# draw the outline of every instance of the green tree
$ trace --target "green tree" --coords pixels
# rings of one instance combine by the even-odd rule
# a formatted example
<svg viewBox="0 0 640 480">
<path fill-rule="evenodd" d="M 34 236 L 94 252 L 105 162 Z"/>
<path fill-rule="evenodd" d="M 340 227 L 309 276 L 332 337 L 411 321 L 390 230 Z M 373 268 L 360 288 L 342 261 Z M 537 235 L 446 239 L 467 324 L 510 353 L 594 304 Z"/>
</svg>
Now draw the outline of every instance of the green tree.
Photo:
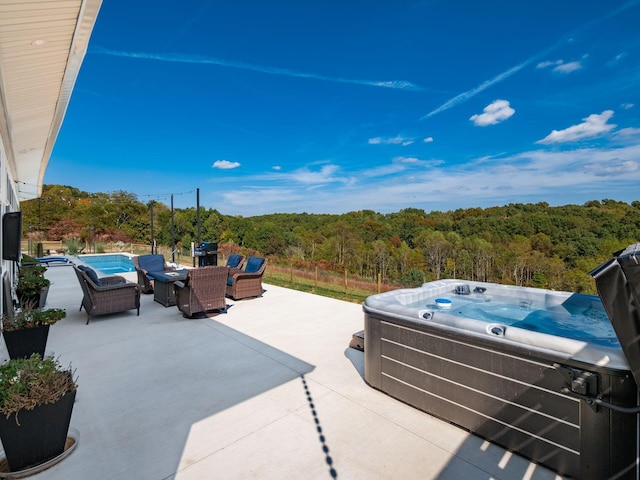
<svg viewBox="0 0 640 480">
<path fill-rule="evenodd" d="M 422 230 L 415 239 L 416 246 L 423 255 L 427 269 L 433 273 L 436 279 L 440 279 L 443 272 L 446 260 L 451 251 L 451 246 L 442 232 L 430 230 Z"/>
</svg>

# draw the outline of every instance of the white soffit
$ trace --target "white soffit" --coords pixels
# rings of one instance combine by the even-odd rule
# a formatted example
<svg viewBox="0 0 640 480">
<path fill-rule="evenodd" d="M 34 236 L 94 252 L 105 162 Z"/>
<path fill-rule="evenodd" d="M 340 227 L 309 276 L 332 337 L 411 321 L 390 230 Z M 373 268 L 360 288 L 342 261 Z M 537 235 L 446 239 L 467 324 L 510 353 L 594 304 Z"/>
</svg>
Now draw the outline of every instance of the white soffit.
<svg viewBox="0 0 640 480">
<path fill-rule="evenodd" d="M 6 150 L 8 165 L 17 184 L 16 188 L 20 201 L 40 196 L 45 172 L 56 138 L 58 134 L 83 60 L 102 0 L 0 0 L 0 130 Z"/>
</svg>

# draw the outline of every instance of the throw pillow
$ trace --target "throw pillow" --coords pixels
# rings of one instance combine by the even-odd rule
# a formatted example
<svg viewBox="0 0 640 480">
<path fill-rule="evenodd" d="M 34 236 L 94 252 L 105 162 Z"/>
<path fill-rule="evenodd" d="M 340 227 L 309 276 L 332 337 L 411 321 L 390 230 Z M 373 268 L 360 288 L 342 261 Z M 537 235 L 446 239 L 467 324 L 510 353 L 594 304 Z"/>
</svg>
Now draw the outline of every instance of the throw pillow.
<svg viewBox="0 0 640 480">
<path fill-rule="evenodd" d="M 261 267 L 264 261 L 264 259 L 259 257 L 250 257 L 247 262 L 244 272 L 247 273 L 254 273 L 258 271 Z"/>
<path fill-rule="evenodd" d="M 83 265 L 81 265 L 77 267 L 86 273 L 89 278 L 95 285 L 99 286 L 102 284 L 101 283 L 97 274 L 92 268 L 87 267 Z"/>
</svg>

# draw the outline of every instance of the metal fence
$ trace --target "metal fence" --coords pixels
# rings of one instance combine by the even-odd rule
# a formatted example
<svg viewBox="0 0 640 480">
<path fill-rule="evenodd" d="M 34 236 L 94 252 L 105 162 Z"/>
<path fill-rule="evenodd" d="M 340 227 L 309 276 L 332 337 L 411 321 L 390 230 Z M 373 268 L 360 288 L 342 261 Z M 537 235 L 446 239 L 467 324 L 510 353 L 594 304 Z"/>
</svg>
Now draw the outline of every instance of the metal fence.
<svg viewBox="0 0 640 480">
<path fill-rule="evenodd" d="M 314 289 L 326 288 L 344 293 L 375 294 L 404 287 L 401 285 L 392 283 L 378 275 L 377 280 L 364 279 L 356 275 L 350 274 L 345 270 L 343 274 L 317 268 L 309 269 L 282 265 L 278 265 L 274 260 L 269 259 L 269 263 L 265 274 L 266 278 L 277 276 L 282 280 L 289 282 L 292 286 L 296 284 L 306 285 Z M 149 244 L 114 242 L 105 242 L 107 243 L 81 245 L 77 253 L 85 254 L 94 253 L 127 253 L 138 255 L 151 253 L 151 248 Z M 63 241 L 43 241 L 39 242 L 22 240 L 22 251 L 36 257 L 47 255 L 66 255 L 70 253 L 68 248 Z M 184 265 L 195 265 L 194 257 L 191 257 L 190 251 L 174 251 L 174 261 Z M 157 252 L 164 255 L 167 260 L 171 261 L 171 248 L 167 246 L 157 245 Z M 225 257 L 219 256 L 219 264 L 224 265 Z"/>
<path fill-rule="evenodd" d="M 394 284 L 384 279 L 379 274 L 376 281 L 361 278 L 346 271 L 342 274 L 324 270 L 318 268 L 310 269 L 295 268 L 291 266 L 284 266 L 270 263 L 267 268 L 267 278 L 271 275 L 278 274 L 280 278 L 288 279 L 291 284 L 303 284 L 312 286 L 316 289 L 323 286 L 332 286 L 334 290 L 344 291 L 345 294 L 357 292 L 372 294 L 403 288 L 402 285 Z"/>
</svg>

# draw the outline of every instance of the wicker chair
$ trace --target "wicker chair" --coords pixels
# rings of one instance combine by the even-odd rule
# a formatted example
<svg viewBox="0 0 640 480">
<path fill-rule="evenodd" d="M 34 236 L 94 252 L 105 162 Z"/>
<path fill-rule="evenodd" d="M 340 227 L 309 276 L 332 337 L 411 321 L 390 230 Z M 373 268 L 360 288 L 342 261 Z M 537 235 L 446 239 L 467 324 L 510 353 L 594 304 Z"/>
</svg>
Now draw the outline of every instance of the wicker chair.
<svg viewBox="0 0 640 480">
<path fill-rule="evenodd" d="M 149 254 L 147 255 L 141 255 L 133 258 L 134 266 L 138 276 L 138 284 L 140 285 L 142 293 L 148 294 L 153 292 L 153 284 L 148 274 L 151 273 L 151 277 L 154 272 L 162 272 L 176 269 L 173 267 L 169 267 L 162 254 Z"/>
<path fill-rule="evenodd" d="M 83 269 L 75 265 L 73 267 L 83 291 L 83 298 L 81 303 L 80 310 L 84 307 L 88 315 L 87 325 L 93 316 L 121 312 L 136 308 L 138 316 L 140 309 L 140 288 L 138 284 L 132 282 L 128 282 L 125 278 L 117 275 L 103 277 L 99 279 L 93 270 L 87 267 Z"/>
<path fill-rule="evenodd" d="M 206 312 L 214 310 L 218 310 L 226 314 L 227 307 L 226 302 L 225 291 L 226 281 L 229 274 L 229 267 L 223 266 L 207 266 L 189 270 L 187 278 L 184 282 L 178 281 L 174 283 L 175 294 L 178 307 L 185 317 L 191 318 L 197 313 Z"/>
<path fill-rule="evenodd" d="M 229 274 L 226 289 L 226 295 L 236 300 L 245 298 L 262 296 L 263 290 L 261 280 L 266 267 L 267 261 L 265 258 L 257 257 L 249 257 L 246 263 L 244 270 L 232 269 Z"/>
</svg>

